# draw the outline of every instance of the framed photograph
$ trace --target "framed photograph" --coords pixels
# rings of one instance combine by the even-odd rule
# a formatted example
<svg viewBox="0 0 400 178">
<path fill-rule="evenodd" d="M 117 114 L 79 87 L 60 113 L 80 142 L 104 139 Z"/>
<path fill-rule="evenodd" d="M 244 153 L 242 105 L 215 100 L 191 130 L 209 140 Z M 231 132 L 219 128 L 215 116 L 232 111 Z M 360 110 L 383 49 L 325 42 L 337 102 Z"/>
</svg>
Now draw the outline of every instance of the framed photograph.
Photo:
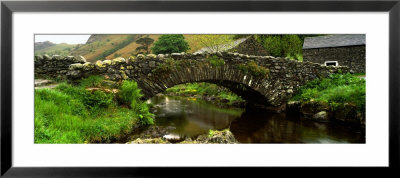
<svg viewBox="0 0 400 178">
<path fill-rule="evenodd" d="M 399 49 L 400 1 L 125 1 L 1 1 L 1 176 L 12 177 L 62 177 L 67 176 L 86 177 L 171 176 L 178 171 L 193 172 L 207 172 L 217 168 L 233 173 L 244 170 L 238 168 L 249 167 L 266 168 L 252 170 L 262 172 L 266 169 L 282 167 L 288 169 L 312 167 L 325 168 L 335 167 L 368 168 L 362 171 L 396 171 L 399 167 L 399 122 Z"/>
</svg>

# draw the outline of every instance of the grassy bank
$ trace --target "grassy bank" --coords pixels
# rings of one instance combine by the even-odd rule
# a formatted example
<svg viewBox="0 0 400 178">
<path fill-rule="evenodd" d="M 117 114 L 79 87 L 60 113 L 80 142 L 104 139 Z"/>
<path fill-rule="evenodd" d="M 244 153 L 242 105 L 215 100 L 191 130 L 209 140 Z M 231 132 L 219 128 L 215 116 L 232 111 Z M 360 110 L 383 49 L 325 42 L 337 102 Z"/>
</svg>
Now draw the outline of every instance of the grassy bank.
<svg viewBox="0 0 400 178">
<path fill-rule="evenodd" d="M 171 88 L 169 88 L 164 92 L 168 95 L 189 96 L 193 96 L 197 95 L 197 96 L 205 98 L 208 97 L 212 97 L 213 99 L 216 103 L 223 103 L 226 105 L 231 106 L 236 104 L 234 103 L 241 103 L 245 101 L 239 96 L 233 93 L 229 90 L 223 87 L 217 86 L 218 85 L 203 82 L 201 83 L 189 83 L 185 84 L 177 85 Z"/>
<path fill-rule="evenodd" d="M 119 139 L 132 131 L 135 125 L 145 125 L 153 123 L 152 116 L 149 112 L 146 104 L 139 100 L 140 96 L 140 92 L 135 82 L 125 81 L 120 88 L 118 93 L 108 92 L 109 90 L 87 90 L 86 88 L 98 86 L 102 79 L 98 77 L 91 77 L 81 81 L 79 85 L 71 85 L 64 83 L 53 89 L 41 89 L 35 90 L 35 138 L 34 136 L 35 143 L 86 143 L 111 142 Z"/>
<path fill-rule="evenodd" d="M 354 105 L 357 109 L 357 113 L 365 113 L 366 80 L 350 74 L 335 74 L 323 79 L 317 79 L 310 82 L 300 88 L 297 94 L 290 100 L 296 101 L 300 101 L 303 103 L 311 101 L 315 101 L 329 106 L 333 110 L 341 109 L 345 104 L 349 104 Z"/>
</svg>

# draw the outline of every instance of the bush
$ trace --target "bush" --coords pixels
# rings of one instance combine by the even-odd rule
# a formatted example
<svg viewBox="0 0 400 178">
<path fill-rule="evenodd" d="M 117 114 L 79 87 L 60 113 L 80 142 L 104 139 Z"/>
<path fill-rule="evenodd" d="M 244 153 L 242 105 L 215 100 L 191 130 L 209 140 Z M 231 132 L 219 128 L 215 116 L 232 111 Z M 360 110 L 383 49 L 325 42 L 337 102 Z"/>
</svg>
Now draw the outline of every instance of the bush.
<svg viewBox="0 0 400 178">
<path fill-rule="evenodd" d="M 97 90 L 93 92 L 86 92 L 86 94 L 83 101 L 85 105 L 89 108 L 93 109 L 100 108 L 107 108 L 112 104 L 113 100 L 113 94 L 107 93 L 100 91 Z"/>
<path fill-rule="evenodd" d="M 136 82 L 132 81 L 124 80 L 120 88 L 119 97 L 123 104 L 125 104 L 129 106 L 131 105 L 132 101 L 138 101 L 143 95 L 141 94 Z"/>
<path fill-rule="evenodd" d="M 283 50 L 281 42 L 281 40 L 280 36 L 269 36 L 264 39 L 264 48 L 273 56 L 274 56 L 278 57 L 283 56 Z"/>
<path fill-rule="evenodd" d="M 101 87 L 101 82 L 102 82 L 104 78 L 103 76 L 93 75 L 87 78 L 83 79 L 80 80 L 80 86 L 85 87 Z"/>
<path fill-rule="evenodd" d="M 185 52 L 189 50 L 190 50 L 189 44 L 187 42 L 184 38 L 184 36 L 180 34 L 181 35 L 161 35 L 157 41 L 155 42 L 153 47 L 152 48 L 152 52 L 155 54 L 163 54 L 176 53 Z"/>
<path fill-rule="evenodd" d="M 124 104 L 126 104 L 131 107 L 131 108 L 137 115 L 139 119 L 139 123 L 142 125 L 147 125 L 152 124 L 154 123 L 153 119 L 154 115 L 150 113 L 147 104 L 139 99 L 143 96 L 140 92 L 142 91 L 138 88 L 136 81 L 132 81 L 124 80 L 121 86 L 119 94 L 119 97 Z"/>
<path fill-rule="evenodd" d="M 258 64 L 253 61 L 251 61 L 244 64 L 239 64 L 238 66 L 239 70 L 241 70 L 246 73 L 248 72 L 249 73 L 256 77 L 267 77 L 269 74 L 269 69 L 266 68 L 258 65 Z"/>
<path fill-rule="evenodd" d="M 224 60 L 219 58 L 215 55 L 212 56 L 207 59 L 210 63 L 211 65 L 215 67 L 224 65 L 225 63 L 225 61 Z"/>
</svg>

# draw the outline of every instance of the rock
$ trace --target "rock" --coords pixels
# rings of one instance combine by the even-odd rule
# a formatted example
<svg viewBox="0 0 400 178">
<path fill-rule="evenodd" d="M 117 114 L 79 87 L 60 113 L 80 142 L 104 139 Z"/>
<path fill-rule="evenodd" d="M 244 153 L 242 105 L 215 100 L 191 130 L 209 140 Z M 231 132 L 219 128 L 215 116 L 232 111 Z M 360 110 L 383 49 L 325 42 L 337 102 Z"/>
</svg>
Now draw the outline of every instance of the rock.
<svg viewBox="0 0 400 178">
<path fill-rule="evenodd" d="M 129 144 L 167 144 L 168 142 L 161 138 L 156 138 L 144 139 L 138 138 L 134 140 L 134 141 L 126 143 Z"/>
<path fill-rule="evenodd" d="M 104 59 L 103 64 L 107 65 L 111 65 L 112 63 L 112 61 L 110 60 L 105 60 Z"/>
<path fill-rule="evenodd" d="M 209 138 L 208 143 L 214 143 L 227 144 L 238 143 L 238 142 L 235 138 L 233 134 L 228 130 L 225 130 L 221 131 L 214 131 L 212 136 Z"/>
<path fill-rule="evenodd" d="M 85 58 L 82 56 L 77 56 L 79 57 L 75 58 L 75 62 L 80 63 L 86 63 L 87 62 Z"/>
<path fill-rule="evenodd" d="M 59 55 L 53 55 L 52 58 L 52 60 L 59 60 L 63 59 L 63 57 Z"/>
<path fill-rule="evenodd" d="M 98 69 L 106 67 L 105 66 L 103 62 L 99 60 L 97 62 L 96 60 L 95 67 Z"/>
<path fill-rule="evenodd" d="M 81 70 L 71 70 L 67 72 L 66 76 L 71 79 L 77 79 L 82 78 L 82 74 Z"/>
<path fill-rule="evenodd" d="M 123 63 L 127 62 L 126 61 L 124 58 L 120 57 L 113 59 L 111 64 L 113 65 L 117 65 Z"/>
<path fill-rule="evenodd" d="M 315 114 L 314 113 L 313 119 L 321 122 L 327 122 L 329 120 L 328 115 L 329 114 L 325 111 L 320 111 L 322 112 L 319 112 Z"/>
<path fill-rule="evenodd" d="M 44 56 L 43 54 L 43 58 L 44 60 L 48 60 L 48 61 L 52 59 L 49 55 L 45 54 Z"/>
<path fill-rule="evenodd" d="M 143 54 L 139 54 L 135 57 L 140 60 L 146 59 L 145 58 L 145 56 Z"/>
<path fill-rule="evenodd" d="M 155 61 L 149 61 L 149 67 L 150 67 L 154 68 L 155 66 Z"/>
<path fill-rule="evenodd" d="M 94 69 L 94 64 L 90 63 L 91 62 L 87 62 L 83 64 L 83 68 L 86 72 L 87 71 Z"/>
<path fill-rule="evenodd" d="M 146 59 L 156 59 L 157 57 L 157 55 L 153 54 L 148 54 L 146 57 Z"/>
<path fill-rule="evenodd" d="M 83 64 L 77 63 L 73 64 L 72 63 L 69 67 L 69 70 L 79 70 L 83 68 Z"/>
<path fill-rule="evenodd" d="M 165 55 L 164 57 L 164 54 L 159 54 L 158 53 L 157 58 L 161 60 L 164 59 Z"/>
<path fill-rule="evenodd" d="M 175 143 L 180 142 L 184 140 L 184 137 L 178 136 L 180 135 L 172 134 L 167 134 L 169 135 L 164 135 L 163 138 L 168 141 L 172 143 Z"/>
</svg>

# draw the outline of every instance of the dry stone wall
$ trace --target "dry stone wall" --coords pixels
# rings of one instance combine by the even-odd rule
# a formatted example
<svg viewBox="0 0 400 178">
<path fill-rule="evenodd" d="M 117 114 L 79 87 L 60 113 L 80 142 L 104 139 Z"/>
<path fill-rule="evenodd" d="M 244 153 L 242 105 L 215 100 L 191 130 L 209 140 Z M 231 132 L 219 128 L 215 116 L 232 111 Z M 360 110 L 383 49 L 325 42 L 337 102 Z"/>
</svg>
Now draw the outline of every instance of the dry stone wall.
<svg viewBox="0 0 400 178">
<path fill-rule="evenodd" d="M 348 67 L 340 67 L 324 66 L 319 64 L 308 62 L 300 62 L 283 58 L 277 58 L 269 56 L 257 56 L 226 52 L 224 53 L 217 52 L 212 54 L 204 53 L 196 53 L 192 54 L 186 53 L 161 54 L 157 55 L 151 54 L 146 56 L 140 55 L 128 59 L 120 58 L 109 60 L 98 61 L 94 63 L 87 62 L 83 63 L 83 61 L 69 65 L 66 75 L 71 81 L 92 75 L 104 75 L 106 79 L 115 81 L 130 80 L 135 80 L 138 84 L 146 98 L 150 98 L 156 94 L 162 92 L 166 89 L 178 84 L 193 82 L 209 82 L 225 86 L 241 96 L 249 102 L 275 107 L 282 106 L 300 86 L 313 79 L 320 77 L 325 77 L 332 73 L 343 72 L 348 72 Z M 250 66 L 247 64 L 251 64 L 254 69 L 262 69 L 268 72 L 261 75 L 257 75 L 249 70 L 244 70 L 242 66 Z"/>
<path fill-rule="evenodd" d="M 51 57 L 47 55 L 42 55 L 44 56 L 35 56 L 34 61 L 35 71 L 34 69 L 35 77 L 35 78 L 40 77 L 48 76 L 49 77 L 62 77 L 66 76 L 67 73 L 70 65 L 73 64 L 80 63 L 82 64 L 86 62 L 85 58 L 81 56 L 76 57 L 72 56 L 63 56 L 55 55 Z"/>
</svg>

